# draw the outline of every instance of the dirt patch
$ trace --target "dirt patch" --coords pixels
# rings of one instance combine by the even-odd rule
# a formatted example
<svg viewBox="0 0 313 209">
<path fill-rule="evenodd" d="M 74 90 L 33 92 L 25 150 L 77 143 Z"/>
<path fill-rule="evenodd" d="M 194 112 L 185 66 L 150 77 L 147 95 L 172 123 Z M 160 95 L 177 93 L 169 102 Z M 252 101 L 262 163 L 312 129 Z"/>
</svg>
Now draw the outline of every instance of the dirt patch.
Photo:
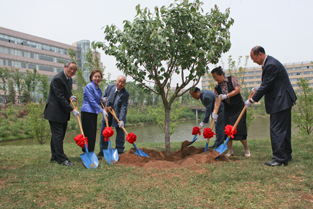
<svg viewBox="0 0 313 209">
<path fill-rule="evenodd" d="M 130 149 L 129 151 L 119 156 L 119 161 L 115 164 L 120 164 L 130 166 L 134 166 L 148 168 L 158 168 L 162 169 L 171 168 L 176 168 L 190 166 L 197 164 L 201 164 L 205 163 L 209 164 L 211 163 L 230 162 L 229 158 L 223 154 L 219 156 L 218 152 L 208 149 L 207 152 L 204 152 L 204 147 L 198 148 L 191 146 L 188 147 L 189 141 L 183 141 L 182 145 L 180 150 L 174 151 L 168 154 L 164 151 L 149 150 L 149 149 L 142 148 L 140 149 L 150 156 L 149 158 L 145 157 L 141 157 L 135 154 L 135 148 Z"/>
</svg>

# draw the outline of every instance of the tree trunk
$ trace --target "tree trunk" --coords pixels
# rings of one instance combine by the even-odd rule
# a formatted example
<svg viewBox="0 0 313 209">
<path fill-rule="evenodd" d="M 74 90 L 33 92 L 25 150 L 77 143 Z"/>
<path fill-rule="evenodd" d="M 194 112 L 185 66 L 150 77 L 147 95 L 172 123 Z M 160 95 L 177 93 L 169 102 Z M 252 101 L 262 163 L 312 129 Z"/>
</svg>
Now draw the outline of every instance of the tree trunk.
<svg viewBox="0 0 313 209">
<path fill-rule="evenodd" d="M 166 107 L 164 107 L 165 109 L 165 145 L 166 153 L 169 154 L 170 152 L 170 108 Z"/>
</svg>

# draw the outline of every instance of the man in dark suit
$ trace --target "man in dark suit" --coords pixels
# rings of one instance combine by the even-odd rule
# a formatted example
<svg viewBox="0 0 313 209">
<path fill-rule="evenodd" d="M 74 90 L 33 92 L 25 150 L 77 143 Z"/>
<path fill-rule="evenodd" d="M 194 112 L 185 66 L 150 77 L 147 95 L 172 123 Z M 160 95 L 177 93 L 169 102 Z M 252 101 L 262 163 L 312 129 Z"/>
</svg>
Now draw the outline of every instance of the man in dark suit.
<svg viewBox="0 0 313 209">
<path fill-rule="evenodd" d="M 114 110 L 116 115 L 120 122 L 120 125 L 111 114 L 107 114 L 108 118 L 109 126 L 116 127 L 116 147 L 118 154 L 122 154 L 124 150 L 125 146 L 124 147 L 125 139 L 125 134 L 121 127 L 126 125 L 126 117 L 128 105 L 129 96 L 129 92 L 124 88 L 126 84 L 126 77 L 119 75 L 114 84 L 108 85 L 103 96 L 102 101 L 104 102 L 108 101 L 107 106 L 111 106 Z M 103 155 L 103 149 L 107 149 L 109 143 L 104 141 L 104 135 L 100 134 L 100 151 L 98 154 L 98 158 L 101 159 Z M 102 120 L 101 133 L 102 133 L 106 126 L 105 115 Z"/>
<path fill-rule="evenodd" d="M 214 111 L 213 113 L 215 102 L 215 96 L 214 92 L 208 90 L 204 90 L 200 91 L 200 89 L 196 87 L 195 88 L 190 90 L 189 92 L 191 96 L 195 99 L 199 100 L 200 99 L 203 105 L 206 109 L 205 111 L 205 115 L 202 121 L 199 125 L 202 129 L 204 127 L 204 123 L 208 123 L 210 116 L 211 115 L 212 115 L 212 119 L 215 119 L 215 126 L 216 138 L 215 142 L 213 146 L 210 146 L 210 148 L 216 148 L 220 146 L 223 142 L 225 133 L 224 134 L 224 129 L 225 125 L 224 122 L 224 105 L 222 102 L 219 108 L 218 113 L 217 115 L 214 115 Z M 217 117 L 218 114 L 218 119 Z"/>
<path fill-rule="evenodd" d="M 71 97 L 75 103 L 76 97 L 72 95 L 72 76 L 74 76 L 77 70 L 77 64 L 74 62 L 70 62 L 64 66 L 64 71 L 61 72 L 54 76 L 51 82 L 50 87 L 49 95 L 46 104 L 44 112 L 44 118 L 48 120 L 50 125 L 52 135 L 51 138 L 51 144 L 50 142 L 52 156 L 51 157 L 50 162 L 57 162 L 62 165 L 67 166 L 73 166 L 74 164 L 68 160 L 67 156 L 64 153 L 63 146 L 63 142 L 67 126 L 67 123 L 70 118 L 70 113 L 71 111 L 76 118 L 79 113 L 77 110 L 73 109 L 69 102 Z"/>
<path fill-rule="evenodd" d="M 260 46 L 255 46 L 251 51 L 250 56 L 253 61 L 254 62 L 262 66 L 262 82 L 260 86 L 252 89 L 252 91 L 257 90 L 257 91 L 253 97 L 245 102 L 247 108 L 254 102 L 259 101 L 264 94 L 265 96 L 265 103 L 266 111 L 270 116 L 270 132 L 273 155 L 273 161 L 268 161 L 264 163 L 269 166 L 273 166 L 288 165 L 288 161 L 292 161 L 291 132 L 291 109 L 297 99 L 296 95 L 291 84 L 285 67 L 276 59 L 265 54 L 264 48 Z"/>
</svg>

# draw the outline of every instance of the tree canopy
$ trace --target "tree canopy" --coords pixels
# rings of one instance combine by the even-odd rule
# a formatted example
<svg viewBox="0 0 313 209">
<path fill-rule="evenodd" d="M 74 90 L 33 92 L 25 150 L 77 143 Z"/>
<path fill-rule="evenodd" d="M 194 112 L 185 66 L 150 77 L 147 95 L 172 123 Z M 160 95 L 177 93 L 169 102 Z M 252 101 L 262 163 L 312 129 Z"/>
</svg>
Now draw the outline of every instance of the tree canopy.
<svg viewBox="0 0 313 209">
<path fill-rule="evenodd" d="M 115 25 L 106 26 L 104 31 L 105 37 L 105 42 L 97 42 L 96 45 L 104 50 L 106 54 L 114 56 L 117 62 L 116 67 L 127 75 L 131 77 L 145 88 L 156 94 L 161 96 L 165 110 L 165 132 L 166 150 L 169 151 L 169 117 L 171 106 L 176 98 L 181 96 L 199 83 L 200 79 L 208 70 L 208 63 L 217 63 L 222 54 L 228 51 L 231 46 L 229 30 L 234 21 L 229 16 L 230 13 L 228 9 L 224 13 L 220 12 L 216 5 L 211 11 L 205 14 L 201 8 L 202 2 L 197 0 L 192 3 L 185 1 L 171 4 L 167 7 L 155 8 L 152 14 L 148 8 L 141 9 L 139 4 L 136 8 L 137 14 L 133 21 L 125 20 L 123 30 L 118 29 Z M 180 82 L 172 85 L 173 75 L 178 75 L 180 78 Z M 191 87 L 184 89 L 190 83 Z M 176 87 L 171 89 L 171 85 Z"/>
</svg>

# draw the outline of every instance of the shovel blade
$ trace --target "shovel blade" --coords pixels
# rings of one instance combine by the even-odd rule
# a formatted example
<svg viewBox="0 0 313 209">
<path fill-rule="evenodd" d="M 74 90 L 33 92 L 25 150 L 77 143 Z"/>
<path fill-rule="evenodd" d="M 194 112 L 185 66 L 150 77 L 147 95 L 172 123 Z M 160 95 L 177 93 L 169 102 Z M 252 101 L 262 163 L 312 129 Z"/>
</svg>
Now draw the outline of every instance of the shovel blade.
<svg viewBox="0 0 313 209">
<path fill-rule="evenodd" d="M 149 155 L 145 153 L 145 152 L 140 149 L 137 148 L 134 142 L 133 145 L 135 148 L 136 149 L 135 154 L 139 156 L 146 157 L 150 158 L 149 157 Z"/>
<path fill-rule="evenodd" d="M 222 144 L 217 148 L 214 150 L 217 151 L 219 154 L 220 155 L 228 149 L 227 144 L 229 140 L 229 138 L 228 136 L 225 142 L 225 143 Z"/>
<path fill-rule="evenodd" d="M 82 160 L 85 167 L 89 169 L 93 169 L 98 167 L 99 163 L 98 159 L 94 151 L 90 152 L 88 152 L 88 149 L 85 143 L 85 147 L 86 153 L 80 154 L 80 156 Z"/>
<path fill-rule="evenodd" d="M 195 137 L 198 135 L 195 135 L 192 141 L 193 142 L 191 142 L 186 146 L 189 146 L 195 142 L 198 138 Z"/>
<path fill-rule="evenodd" d="M 111 146 L 111 142 L 109 139 L 108 145 L 108 149 L 103 149 L 103 152 L 105 160 L 110 164 L 112 164 L 116 163 L 119 159 L 119 157 L 117 149 L 112 149 Z"/>
</svg>

